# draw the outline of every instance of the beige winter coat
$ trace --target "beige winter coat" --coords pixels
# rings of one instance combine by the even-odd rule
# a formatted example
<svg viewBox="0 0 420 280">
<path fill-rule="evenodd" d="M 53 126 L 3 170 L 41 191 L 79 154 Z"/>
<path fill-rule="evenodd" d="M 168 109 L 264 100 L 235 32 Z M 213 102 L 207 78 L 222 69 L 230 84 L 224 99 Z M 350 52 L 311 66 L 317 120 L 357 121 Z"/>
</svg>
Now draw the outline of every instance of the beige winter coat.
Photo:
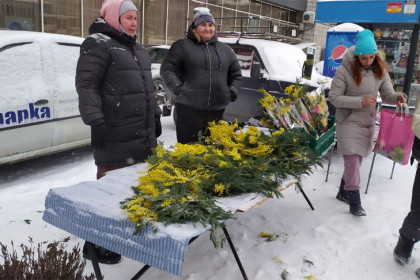
<svg viewBox="0 0 420 280">
<path fill-rule="evenodd" d="M 365 157 L 371 153 L 373 146 L 373 140 L 375 129 L 374 125 L 376 112 L 375 107 L 362 107 L 362 100 L 364 96 L 368 96 L 377 98 L 379 93 L 384 103 L 395 104 L 400 93 L 395 93 L 388 73 L 387 72 L 382 80 L 377 79 L 372 70 L 368 70 L 362 69 L 362 80 L 360 86 L 356 85 L 352 77 L 351 70 L 351 62 L 355 59 L 353 46 L 345 53 L 342 64 L 337 70 L 332 82 L 329 98 L 330 102 L 337 108 L 336 113 L 336 132 L 338 152 L 343 155 L 360 155 Z"/>
</svg>

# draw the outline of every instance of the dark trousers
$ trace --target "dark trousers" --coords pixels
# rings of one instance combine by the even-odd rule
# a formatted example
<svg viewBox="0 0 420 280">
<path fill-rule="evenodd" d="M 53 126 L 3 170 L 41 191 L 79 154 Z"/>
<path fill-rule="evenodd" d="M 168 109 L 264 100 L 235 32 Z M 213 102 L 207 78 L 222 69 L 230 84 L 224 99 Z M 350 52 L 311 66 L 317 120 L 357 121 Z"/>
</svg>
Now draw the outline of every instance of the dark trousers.
<svg viewBox="0 0 420 280">
<path fill-rule="evenodd" d="M 99 179 L 106 175 L 107 172 L 110 171 L 126 167 L 130 166 L 129 165 L 126 165 L 122 166 L 113 166 L 111 167 L 97 166 L 97 179 Z"/>
<path fill-rule="evenodd" d="M 198 141 L 198 136 L 199 132 L 205 133 L 209 122 L 222 120 L 224 111 L 224 109 L 220 110 L 202 110 L 176 103 L 174 111 L 174 119 L 176 127 L 177 142 L 184 144 Z"/>
<path fill-rule="evenodd" d="M 420 225 L 420 169 L 418 164 L 416 173 L 412 191 L 411 210 L 406 217 L 400 230 L 400 234 L 406 238 L 415 242 L 420 241 L 420 229 L 419 231 Z"/>
</svg>

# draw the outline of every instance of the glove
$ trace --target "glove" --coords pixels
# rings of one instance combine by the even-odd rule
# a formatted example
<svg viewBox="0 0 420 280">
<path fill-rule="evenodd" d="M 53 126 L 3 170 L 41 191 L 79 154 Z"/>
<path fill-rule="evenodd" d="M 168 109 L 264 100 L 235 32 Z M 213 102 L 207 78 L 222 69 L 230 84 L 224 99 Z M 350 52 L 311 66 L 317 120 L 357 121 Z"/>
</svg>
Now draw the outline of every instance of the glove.
<svg viewBox="0 0 420 280">
<path fill-rule="evenodd" d="M 231 93 L 231 102 L 233 102 L 237 99 L 238 95 L 236 93 L 232 92 Z"/>
<path fill-rule="evenodd" d="M 162 133 L 162 127 L 160 119 L 160 116 L 156 116 L 155 119 L 155 134 L 156 138 L 160 136 Z"/>
<path fill-rule="evenodd" d="M 96 151 L 105 150 L 105 146 L 106 142 L 105 143 L 106 131 L 106 126 L 104 122 L 103 122 L 99 124 L 91 127 L 91 145 Z"/>
</svg>

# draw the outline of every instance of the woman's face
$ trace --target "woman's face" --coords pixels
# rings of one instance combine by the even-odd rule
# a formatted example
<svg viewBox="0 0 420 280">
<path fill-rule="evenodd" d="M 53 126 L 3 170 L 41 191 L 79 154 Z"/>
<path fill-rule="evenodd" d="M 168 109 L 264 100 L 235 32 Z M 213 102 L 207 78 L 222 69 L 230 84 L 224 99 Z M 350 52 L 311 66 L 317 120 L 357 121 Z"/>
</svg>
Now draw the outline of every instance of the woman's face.
<svg viewBox="0 0 420 280">
<path fill-rule="evenodd" d="M 133 10 L 130 10 L 121 15 L 120 20 L 121 25 L 125 32 L 127 32 L 127 35 L 132 36 L 135 34 L 137 26 L 137 12 Z"/>
<path fill-rule="evenodd" d="M 213 23 L 209 22 L 205 22 L 203 23 L 202 23 L 196 27 L 196 32 L 200 37 L 202 40 L 207 42 L 208 41 L 214 36 L 215 32 L 215 27 Z"/>
<path fill-rule="evenodd" d="M 367 54 L 363 55 L 359 55 L 358 58 L 358 59 L 363 68 L 369 68 L 372 64 L 375 59 L 376 55 L 374 54 Z"/>
</svg>

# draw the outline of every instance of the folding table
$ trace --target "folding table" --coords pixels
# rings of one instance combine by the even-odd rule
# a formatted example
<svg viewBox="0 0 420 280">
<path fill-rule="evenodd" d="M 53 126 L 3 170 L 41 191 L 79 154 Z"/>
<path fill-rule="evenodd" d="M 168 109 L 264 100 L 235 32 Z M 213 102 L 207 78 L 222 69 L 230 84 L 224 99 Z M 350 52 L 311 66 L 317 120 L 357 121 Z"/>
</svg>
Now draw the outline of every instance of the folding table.
<svg viewBox="0 0 420 280">
<path fill-rule="evenodd" d="M 43 218 L 46 222 L 70 233 L 80 238 L 137 261 L 141 262 L 146 265 L 131 279 L 139 279 L 151 266 L 167 272 L 180 276 L 185 254 L 190 243 L 211 227 L 205 227 L 200 224 L 174 224 L 165 226 L 160 223 L 156 223 L 158 231 L 154 232 L 150 229 L 146 229 L 135 235 L 135 224 L 128 221 L 126 215 L 120 207 L 120 202 L 134 194 L 131 187 L 137 185 L 136 181 L 139 176 L 139 172 L 145 170 L 147 165 L 143 163 L 110 172 L 100 180 L 85 182 L 73 186 L 51 189 L 46 197 Z M 266 200 L 264 195 L 253 193 L 246 193 L 238 196 L 223 198 L 217 202 L 224 210 L 233 212 L 240 211 L 244 212 Z M 248 279 L 226 228 L 222 228 L 244 279 Z M 294 179 L 283 184 L 280 191 L 296 183 L 309 205 L 313 208 L 299 182 Z M 92 257 L 92 262 L 97 279 L 102 280 L 102 275 L 96 258 Z M 88 251 L 93 252 L 93 246 L 88 246 Z"/>
</svg>

